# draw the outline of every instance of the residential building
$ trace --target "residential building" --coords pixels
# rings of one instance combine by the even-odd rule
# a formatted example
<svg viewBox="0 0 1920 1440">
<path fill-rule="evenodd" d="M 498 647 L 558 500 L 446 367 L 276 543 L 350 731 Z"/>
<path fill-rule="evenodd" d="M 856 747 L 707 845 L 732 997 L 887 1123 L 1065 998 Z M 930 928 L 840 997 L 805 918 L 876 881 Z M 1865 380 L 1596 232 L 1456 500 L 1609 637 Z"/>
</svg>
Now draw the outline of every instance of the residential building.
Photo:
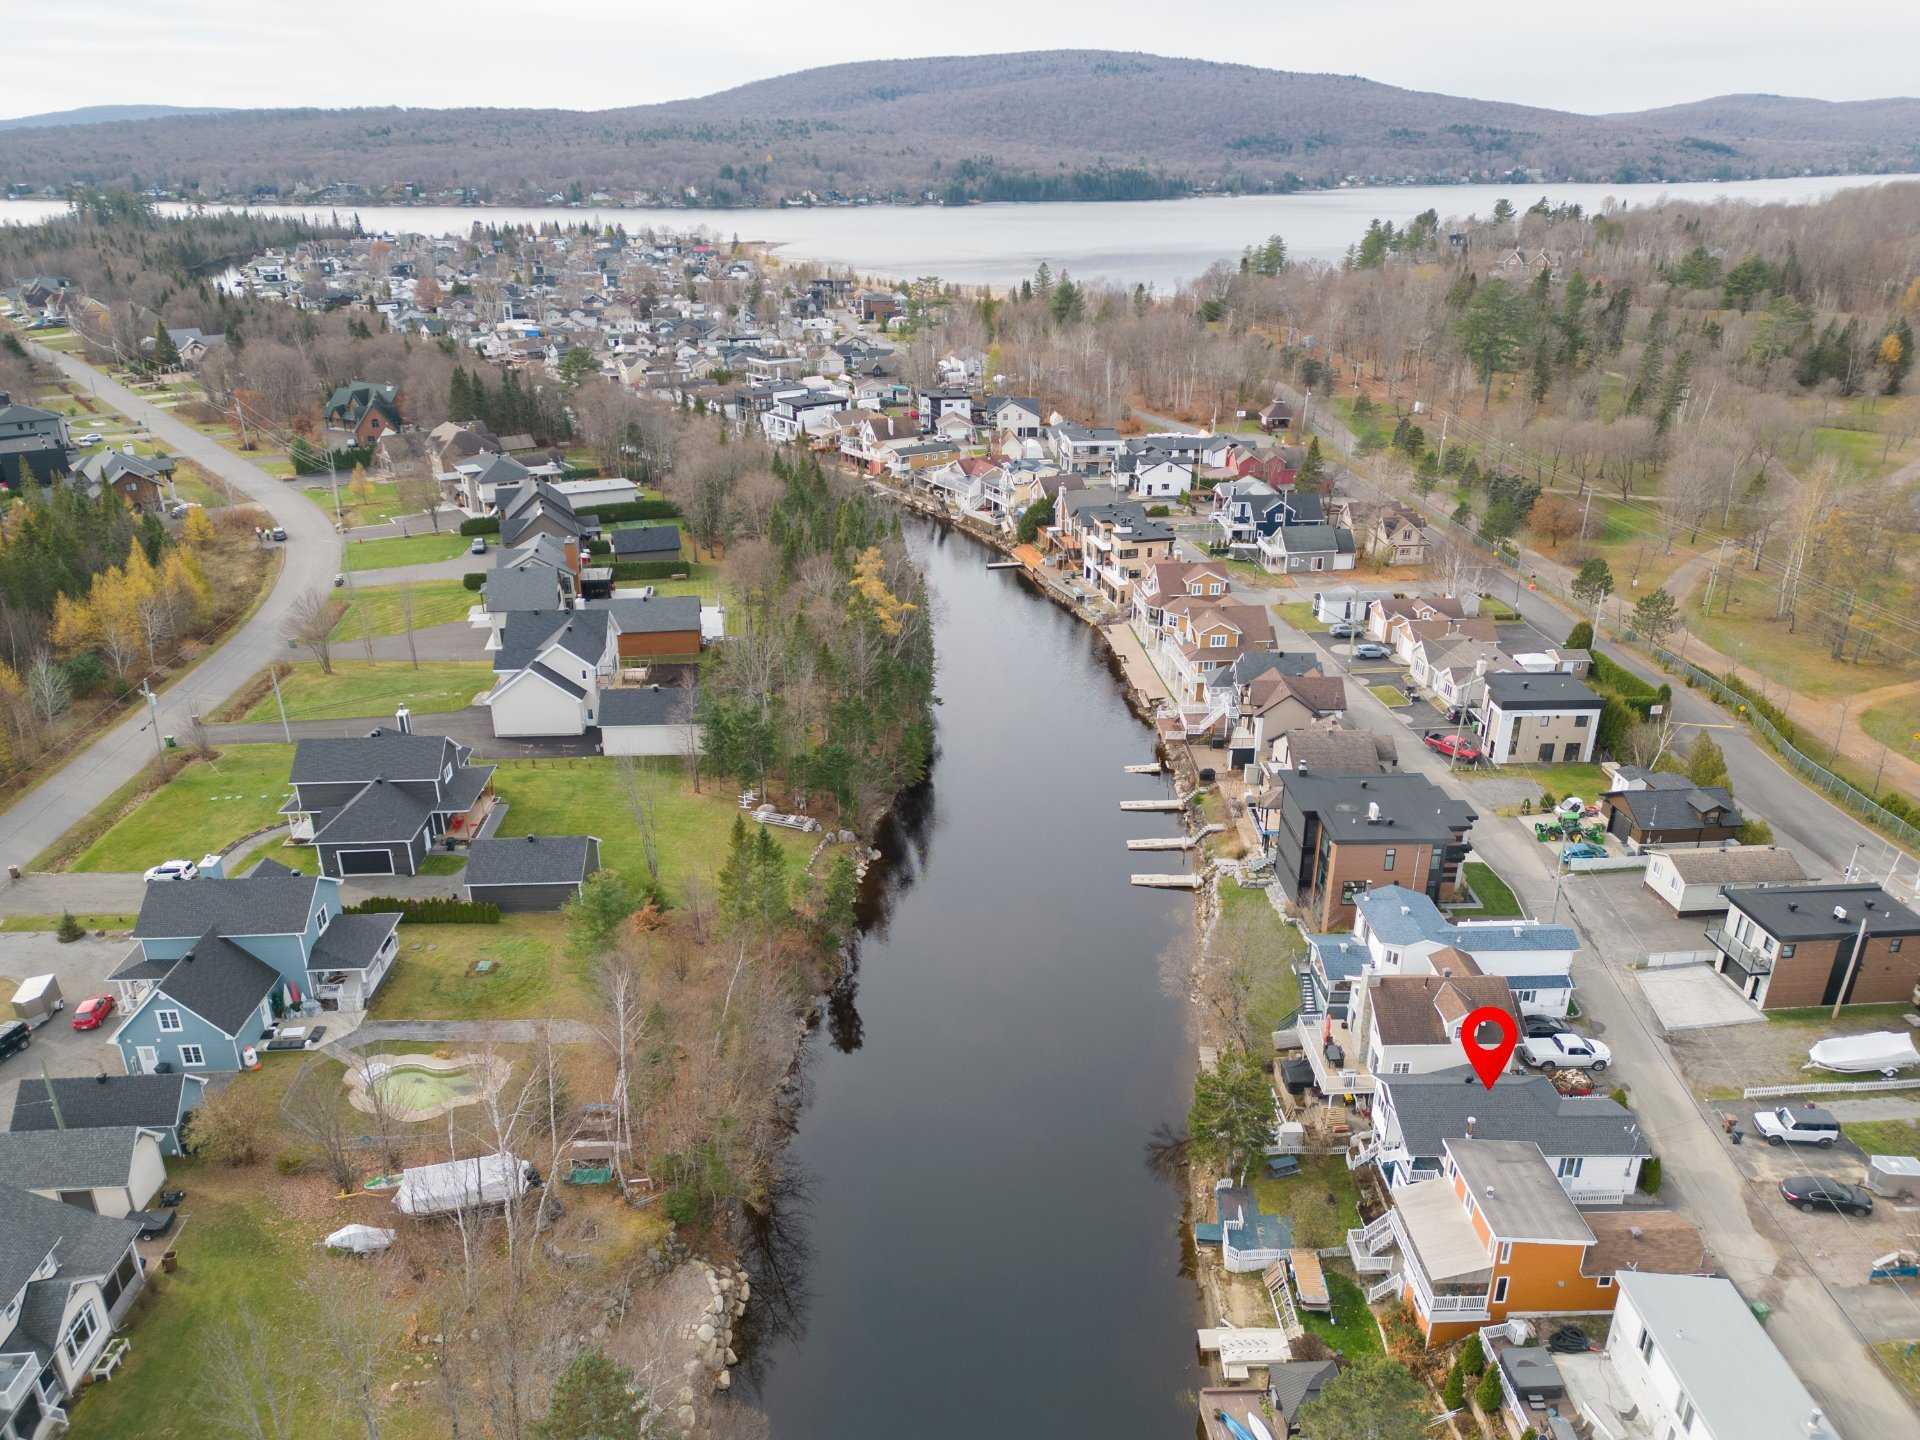
<svg viewBox="0 0 1920 1440">
<path fill-rule="evenodd" d="M 135 1243 L 139 1227 L 131 1220 L 104 1216 L 0 1182 L 0 1435 L 10 1440 L 43 1440 L 67 1432 L 67 1402 L 84 1384 L 144 1284 L 145 1270 Z"/>
<path fill-rule="evenodd" d="M 1130 441 L 1115 458 L 1113 472 L 1131 495 L 1147 500 L 1168 500 L 1187 494 L 1193 486 L 1194 471 L 1193 462 L 1163 451 L 1136 448 Z"/>
<path fill-rule="evenodd" d="M 1289 403 L 1283 400 L 1276 398 L 1258 412 L 1258 418 L 1261 429 L 1267 433 L 1284 433 L 1290 429 L 1293 419 L 1293 409 Z"/>
<path fill-rule="evenodd" d="M 1608 833 L 1639 846 L 1659 845 L 1664 847 L 1714 845 L 1737 839 L 1747 819 L 1736 806 L 1732 792 L 1724 787 L 1696 787 L 1686 776 L 1662 773 L 1653 777 L 1655 783 L 1643 788 L 1609 792 L 1599 797 Z"/>
<path fill-rule="evenodd" d="M 1736 846 L 1655 851 L 1647 867 L 1643 883 L 1678 915 L 1726 911 L 1725 886 L 1760 883 L 1795 883 L 1807 878 L 1798 860 L 1788 850 L 1771 846 Z"/>
<path fill-rule="evenodd" d="M 1352 533 L 1343 527 L 1327 524 L 1278 524 L 1258 535 L 1256 546 L 1261 567 L 1271 573 L 1315 573 L 1351 570 L 1357 561 Z"/>
<path fill-rule="evenodd" d="M 348 432 L 355 447 L 371 446 L 384 433 L 401 428 L 397 386 L 356 380 L 339 387 L 330 395 L 323 408 L 323 422 L 328 428 Z"/>
<path fill-rule="evenodd" d="M 1161 632 L 1172 628 L 1163 608 L 1176 597 L 1223 598 L 1230 592 L 1230 574 L 1224 565 L 1167 560 L 1143 566 L 1131 593 L 1134 627 L 1144 643 L 1152 644 Z"/>
<path fill-rule="evenodd" d="M 462 880 L 462 893 L 469 902 L 494 904 L 504 911 L 556 910 L 578 895 L 586 880 L 600 869 L 600 840 L 592 835 L 529 836 L 480 839 L 473 844 Z"/>
<path fill-rule="evenodd" d="M 1237 768 L 1256 763 L 1267 748 L 1269 735 L 1297 732 L 1309 725 L 1332 726 L 1343 721 L 1347 707 L 1345 678 L 1338 676 L 1324 676 L 1315 671 L 1275 668 L 1260 673 L 1237 689 L 1230 712 L 1229 763 Z M 1286 659 L 1304 664 L 1309 657 L 1295 655 Z M 1209 679 L 1209 700 L 1215 694 Z"/>
<path fill-rule="evenodd" d="M 1490 764 L 1523 763 L 1589 762 L 1593 759 L 1602 705 L 1601 698 L 1580 679 L 1566 674 L 1489 673 L 1475 719 Z"/>
<path fill-rule="evenodd" d="M 1208 517 L 1221 531 L 1224 543 L 1229 546 L 1253 544 L 1280 495 L 1270 486 L 1258 479 L 1236 479 L 1218 484 L 1212 492 L 1212 505 Z"/>
<path fill-rule="evenodd" d="M 492 810 L 494 765 L 472 765 L 471 750 L 446 737 L 411 733 L 409 720 L 403 718 L 398 729 L 378 729 L 366 736 L 300 740 L 289 775 L 293 793 L 280 812 L 289 816 L 292 841 L 315 844 L 324 876 L 416 875 L 428 851 L 441 839 L 467 840 L 479 832 Z"/>
<path fill-rule="evenodd" d="M 602 690 L 599 701 L 599 725 L 603 755 L 646 755 L 685 758 L 699 753 L 701 742 L 697 714 L 697 688 L 691 684 L 678 685 L 651 684 Z"/>
<path fill-rule="evenodd" d="M 500 542 L 504 547 L 517 548 L 540 536 L 550 537 L 565 549 L 570 565 L 578 574 L 585 537 L 597 530 L 597 525 L 581 520 L 568 498 L 550 484 L 535 478 L 512 485 L 501 483 L 496 487 L 494 499 L 500 520 Z M 496 472 L 501 466 L 497 460 L 492 467 Z"/>
<path fill-rule="evenodd" d="M 1370 606 L 1375 600 L 1391 598 L 1390 592 L 1351 585 L 1347 585 L 1316 592 L 1313 598 L 1313 614 L 1315 619 L 1327 623 L 1364 623 Z"/>
<path fill-rule="evenodd" d="M 1369 1296 L 1400 1295 L 1430 1345 L 1450 1343 L 1488 1323 L 1515 1316 L 1550 1317 L 1609 1313 L 1618 1297 L 1617 1275 L 1633 1269 L 1692 1275 L 1706 1262 L 1698 1231 L 1672 1211 L 1580 1212 L 1570 1200 L 1536 1145 L 1526 1142 L 1452 1138 L 1444 1143 L 1440 1174 L 1396 1190 L 1393 1208 L 1369 1226 L 1349 1232 L 1349 1253 L 1362 1275 L 1385 1275 Z"/>
<path fill-rule="evenodd" d="M 1273 732 L 1270 756 L 1262 762 L 1271 777 L 1290 770 L 1327 775 L 1372 775 L 1397 768 L 1397 754 L 1392 738 L 1363 731 L 1317 726 L 1306 726 Z"/>
<path fill-rule="evenodd" d="M 1641 1168 L 1654 1154 L 1635 1113 L 1605 1095 L 1563 1096 L 1544 1075 L 1504 1074 L 1492 1088 L 1483 1087 L 1455 1053 L 1453 1065 L 1403 1075 L 1379 1074 L 1369 1105 L 1371 1130 L 1359 1141 L 1354 1158 L 1375 1163 L 1391 1190 L 1440 1174 L 1446 1142 L 1463 1138 L 1528 1142 L 1538 1147 L 1561 1186 L 1577 1205 L 1617 1205 L 1636 1194 Z"/>
<path fill-rule="evenodd" d="M 1468 954 L 1481 972 L 1505 978 L 1523 1014 L 1565 1015 L 1572 995 L 1571 964 L 1580 942 L 1571 926 L 1526 919 L 1453 920 L 1440 910 L 1431 891 L 1421 893 L 1400 882 L 1372 889 L 1356 897 L 1352 938 L 1365 949 L 1369 967 L 1383 973 L 1432 973 L 1439 953 L 1450 951 Z"/>
<path fill-rule="evenodd" d="M 1430 541 L 1416 513 L 1400 506 L 1388 505 L 1376 515 L 1366 533 L 1365 550 L 1376 563 L 1395 567 L 1424 565 L 1428 558 Z"/>
<path fill-rule="evenodd" d="M 1050 427 L 1047 432 L 1047 440 L 1055 461 L 1065 472 L 1082 475 L 1103 474 L 1111 471 L 1122 444 L 1118 431 L 1107 427 L 1092 427 L 1064 421 Z"/>
<path fill-rule="evenodd" d="M 579 610 L 510 612 L 500 630 L 500 645 L 492 657 L 496 684 L 475 702 L 488 707 L 495 736 L 578 736 L 597 723 L 599 690 L 614 679 L 618 668 L 619 627 L 608 608 Z"/>
<path fill-rule="evenodd" d="M 1109 602 L 1124 609 L 1131 606 L 1131 587 L 1150 563 L 1170 559 L 1175 533 L 1166 521 L 1148 518 L 1143 507 L 1129 501 L 1081 509 L 1076 512 L 1083 578 L 1096 587 Z"/>
<path fill-rule="evenodd" d="M 1248 802 L 1285 892 L 1313 930 L 1326 931 L 1352 924 L 1356 899 L 1376 885 L 1434 898 L 1454 896 L 1459 886 L 1459 868 L 1468 850 L 1467 833 L 1478 815 L 1466 802 L 1455 800 L 1421 775 L 1324 776 L 1294 772 L 1279 775 L 1271 793 Z"/>
<path fill-rule="evenodd" d="M 671 524 L 655 524 L 613 530 L 609 535 L 614 562 L 679 562 L 682 558 L 682 541 L 679 526 Z"/>
<path fill-rule="evenodd" d="M 1557 1357 L 1572 1406 L 1593 1432 L 1624 1440 L 1839 1440 L 1838 1432 L 1768 1337 L 1752 1308 L 1730 1281 L 1722 1277 L 1624 1270 L 1618 1273 L 1613 1322 L 1603 1351 Z"/>
<path fill-rule="evenodd" d="M 130 443 L 125 450 L 99 450 L 82 461 L 76 473 L 76 480 L 90 497 L 96 498 L 105 490 L 112 489 L 135 514 L 157 512 L 173 500 L 173 478 L 177 462 L 170 456 L 140 456 L 133 453 Z"/>
<path fill-rule="evenodd" d="M 206 1077 L 179 1071 L 173 1074 L 115 1075 L 104 1074 L 65 1078 L 23 1077 L 19 1083 L 8 1129 L 17 1132 L 58 1130 L 75 1132 L 132 1127 L 158 1135 L 164 1156 L 182 1155 L 181 1133 L 189 1114 L 202 1102 Z"/>
<path fill-rule="evenodd" d="M 1920 976 L 1920 915 L 1875 883 L 1725 885 L 1725 920 L 1707 930 L 1707 939 L 1719 953 L 1715 969 L 1763 1011 L 1843 1004 L 1909 1003 Z"/>
<path fill-rule="evenodd" d="M 6 1175 L 6 1184 L 84 1210 L 117 1218 L 146 1209 L 167 1178 L 161 1132 L 130 1126 L 89 1129 L 58 1129 L 0 1132 L 0 1175 Z"/>
<path fill-rule="evenodd" d="M 69 473 L 71 438 L 67 420 L 54 412 L 14 401 L 8 393 L 0 390 L 0 485 L 19 492 L 29 478 L 45 486 Z"/>
<path fill-rule="evenodd" d="M 244 1047 L 260 1042 L 280 1015 L 328 1010 L 362 1011 L 372 1000 L 399 952 L 399 914 L 344 915 L 339 881 L 323 875 L 299 875 L 267 859 L 244 878 L 150 881 L 133 928 L 134 947 L 109 978 L 119 990 L 126 1017 L 111 1036 L 130 1074 L 153 1075 L 175 1070 L 239 1070 Z"/>
<path fill-rule="evenodd" d="M 608 600 L 589 602 L 588 610 L 608 612 L 617 631 L 615 643 L 618 660 L 624 665 L 659 663 L 691 663 L 698 660 L 703 641 L 702 602 L 699 596 L 626 595 L 617 592 Z"/>
</svg>

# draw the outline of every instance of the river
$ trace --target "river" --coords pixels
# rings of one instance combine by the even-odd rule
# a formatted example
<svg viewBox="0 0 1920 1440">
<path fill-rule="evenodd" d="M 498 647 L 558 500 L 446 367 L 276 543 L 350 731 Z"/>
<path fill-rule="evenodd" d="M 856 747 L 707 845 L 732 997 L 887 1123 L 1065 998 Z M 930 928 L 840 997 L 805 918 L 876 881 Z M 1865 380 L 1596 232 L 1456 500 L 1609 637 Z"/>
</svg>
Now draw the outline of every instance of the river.
<svg viewBox="0 0 1920 1440">
<path fill-rule="evenodd" d="M 1176 833 L 1173 816 L 1121 813 L 1118 800 L 1163 795 L 1165 781 L 1124 775 L 1122 766 L 1151 758 L 1151 732 L 1129 713 L 1099 636 L 1009 572 L 984 568 L 997 554 L 971 538 L 912 518 L 908 538 L 933 588 L 939 673 L 938 754 L 928 782 L 905 796 L 887 830 L 854 980 L 806 1046 L 804 1103 L 788 1156 L 789 1182 L 754 1260 L 755 1290 L 736 1383 L 783 1440 L 889 1440 L 905 1432 L 929 1440 L 1057 1433 L 1162 1440 L 1194 1430 L 1196 1283 L 1182 1274 L 1180 1188 L 1148 1171 L 1143 1145 L 1157 1123 L 1182 1119 L 1194 1067 L 1186 1006 L 1161 985 L 1159 955 L 1192 928 L 1190 897 L 1129 887 L 1130 860 L 1177 858 L 1129 856 L 1127 836 Z"/>
<path fill-rule="evenodd" d="M 1278 232 L 1297 258 L 1337 260 L 1376 217 L 1401 225 L 1431 207 L 1443 217 L 1488 214 L 1503 196 L 1522 208 L 1540 197 L 1595 208 L 1611 199 L 1633 206 L 1673 199 L 1741 198 L 1757 202 L 1810 200 L 1843 188 L 1917 177 L 1842 176 L 1670 184 L 1601 185 L 1564 183 L 1356 188 L 1282 195 L 1107 203 L 992 204 L 961 208 L 884 206 L 762 210 L 389 207 L 258 207 L 268 213 L 309 215 L 319 219 L 356 213 L 370 231 L 464 235 L 473 224 L 622 223 L 630 229 L 707 230 L 719 237 L 776 243 L 787 256 L 851 266 L 861 273 L 905 277 L 936 275 L 952 283 L 1005 285 L 1031 275 L 1042 260 L 1079 278 L 1168 290 Z M 0 201 L 0 221 L 36 221 L 65 208 L 61 201 Z"/>
</svg>

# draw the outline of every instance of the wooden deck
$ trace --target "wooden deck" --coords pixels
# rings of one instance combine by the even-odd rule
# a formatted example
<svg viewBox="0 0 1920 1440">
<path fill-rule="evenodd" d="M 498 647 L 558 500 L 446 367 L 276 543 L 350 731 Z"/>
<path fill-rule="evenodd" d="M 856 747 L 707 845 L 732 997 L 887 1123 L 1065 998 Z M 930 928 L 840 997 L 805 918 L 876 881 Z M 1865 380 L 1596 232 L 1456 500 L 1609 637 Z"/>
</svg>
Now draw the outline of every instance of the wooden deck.
<svg viewBox="0 0 1920 1440">
<path fill-rule="evenodd" d="M 1217 1412 L 1224 1411 L 1244 1427 L 1248 1414 L 1259 1415 L 1271 1431 L 1278 1433 L 1275 1423 L 1267 1417 L 1262 1408 L 1267 1398 L 1264 1389 L 1229 1387 L 1202 1388 L 1198 1397 L 1198 1407 L 1206 1440 L 1235 1440 L 1234 1434 L 1217 1419 Z"/>
<path fill-rule="evenodd" d="M 1330 1295 L 1319 1256 L 1312 1250 L 1295 1248 L 1289 1253 L 1289 1261 L 1299 1306 L 1306 1309 L 1327 1312 L 1331 1309 Z"/>
</svg>

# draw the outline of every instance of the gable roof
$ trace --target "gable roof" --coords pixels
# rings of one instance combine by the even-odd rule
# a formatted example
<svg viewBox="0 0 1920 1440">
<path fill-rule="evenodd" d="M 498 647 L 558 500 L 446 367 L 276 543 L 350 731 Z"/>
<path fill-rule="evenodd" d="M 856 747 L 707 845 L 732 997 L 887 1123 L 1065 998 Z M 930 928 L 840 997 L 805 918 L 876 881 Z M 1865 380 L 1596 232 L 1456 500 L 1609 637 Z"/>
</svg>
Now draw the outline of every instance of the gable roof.
<svg viewBox="0 0 1920 1440">
<path fill-rule="evenodd" d="M 590 665 L 597 664 L 605 652 L 611 616 L 604 607 L 581 610 L 510 611 L 501 629 L 501 645 L 492 662 L 495 672 L 526 669 L 554 644 Z"/>
<path fill-rule="evenodd" d="M 1473 1077 L 1468 1067 L 1460 1066 L 1426 1074 L 1379 1077 L 1379 1083 L 1392 1106 L 1407 1152 L 1416 1157 L 1439 1158 L 1445 1141 L 1466 1136 L 1470 1119 L 1474 1135 L 1483 1139 L 1529 1141 L 1551 1156 L 1648 1156 L 1653 1152 L 1633 1112 L 1604 1096 L 1562 1096 L 1546 1078 L 1537 1075 L 1503 1076 L 1491 1090 L 1469 1082 Z"/>
<path fill-rule="evenodd" d="M 1371 982 L 1369 1002 L 1383 1045 L 1438 1045 L 1452 1042 L 1449 1027 L 1474 1010 L 1492 1006 L 1519 1020 L 1507 981 L 1500 976 L 1472 973 L 1449 975 L 1380 975 Z"/>
<path fill-rule="evenodd" d="M 622 687 L 602 691 L 599 700 L 600 727 L 647 726 L 687 722 L 695 703 L 695 694 L 692 688 L 651 685 Z"/>
<path fill-rule="evenodd" d="M 127 1185 L 132 1168 L 135 1149 L 140 1137 L 151 1132 L 132 1126 L 0 1132 L 0 1175 L 5 1175 L 8 1183 L 31 1189 L 93 1189 Z"/>
<path fill-rule="evenodd" d="M 416 837 L 428 824 L 432 806 L 429 800 L 405 790 L 380 775 L 366 782 L 354 797 L 318 826 L 313 838 L 316 845 L 336 845 L 346 843 L 407 843 Z"/>
<path fill-rule="evenodd" d="M 281 979 L 277 970 L 210 930 L 197 940 L 190 951 L 158 981 L 153 995 L 169 998 L 220 1029 L 227 1036 L 238 1038 L 250 1017 Z"/>
<path fill-rule="evenodd" d="M 559 571 L 544 564 L 501 564 L 488 573 L 482 589 L 483 600 L 489 613 L 497 614 L 518 611 L 552 611 L 559 607 L 564 597 L 564 588 L 559 578 Z"/>
<path fill-rule="evenodd" d="M 678 553 L 681 545 L 680 531 L 676 525 L 667 524 L 626 528 L 613 531 L 610 536 L 613 553 L 618 556 Z"/>
<path fill-rule="evenodd" d="M 1372 774 L 1383 772 L 1382 740 L 1391 754 L 1393 741 L 1388 737 L 1378 737 L 1369 732 L 1340 730 L 1300 729 L 1287 732 L 1278 738 L 1286 741 L 1290 767 L 1296 770 L 1335 774 Z"/>
<path fill-rule="evenodd" d="M 1739 846 L 1731 848 L 1678 849 L 1660 852 L 1685 884 L 1719 884 L 1762 881 L 1791 882 L 1805 879 L 1805 873 L 1796 857 L 1789 851 L 1775 846 Z"/>
<path fill-rule="evenodd" d="M 139 1231 L 131 1220 L 107 1218 L 0 1181 L 0 1295 L 9 1299 L 27 1284 L 50 1252 L 56 1252 L 60 1277 L 69 1280 L 105 1274 L 113 1268 Z"/>
<path fill-rule="evenodd" d="M 10 1124 L 13 1132 L 56 1130 L 76 1131 L 126 1126 L 170 1128 L 176 1125 L 184 1109 L 197 1102 L 203 1081 L 199 1076 L 180 1073 L 165 1075 L 108 1075 L 55 1078 L 50 1082 L 39 1076 L 23 1077 L 16 1092 Z M 191 1097 L 186 1093 L 189 1083 L 196 1087 Z"/>
<path fill-rule="evenodd" d="M 233 936 L 305 933 L 321 883 L 337 884 L 319 877 L 257 873 L 243 878 L 197 878 L 181 881 L 149 882 L 133 933 L 136 938 L 183 938 L 215 933 Z"/>
<path fill-rule="evenodd" d="M 471 847 L 463 884 L 479 886 L 577 883 L 585 880 L 591 865 L 597 862 L 598 839 L 590 835 L 529 836 L 510 838 L 493 837 L 476 840 Z"/>
<path fill-rule="evenodd" d="M 401 732 L 382 728 L 364 736 L 299 740 L 289 776 L 292 784 L 364 783 L 379 775 L 395 781 L 438 781 L 446 764 L 462 762 L 456 744 L 445 736 Z"/>
</svg>

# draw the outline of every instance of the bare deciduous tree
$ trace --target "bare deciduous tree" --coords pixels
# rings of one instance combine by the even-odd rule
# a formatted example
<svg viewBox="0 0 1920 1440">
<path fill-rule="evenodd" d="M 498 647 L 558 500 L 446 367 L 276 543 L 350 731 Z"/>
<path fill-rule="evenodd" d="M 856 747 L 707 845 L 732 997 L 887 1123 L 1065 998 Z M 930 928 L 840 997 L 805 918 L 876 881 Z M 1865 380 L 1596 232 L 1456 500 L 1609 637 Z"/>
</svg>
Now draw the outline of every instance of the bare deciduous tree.
<svg viewBox="0 0 1920 1440">
<path fill-rule="evenodd" d="M 315 588 L 293 601 L 282 632 L 287 638 L 308 651 L 320 665 L 323 674 L 333 675 L 331 660 L 331 634 L 338 621 L 335 605 L 329 591 Z"/>
</svg>

